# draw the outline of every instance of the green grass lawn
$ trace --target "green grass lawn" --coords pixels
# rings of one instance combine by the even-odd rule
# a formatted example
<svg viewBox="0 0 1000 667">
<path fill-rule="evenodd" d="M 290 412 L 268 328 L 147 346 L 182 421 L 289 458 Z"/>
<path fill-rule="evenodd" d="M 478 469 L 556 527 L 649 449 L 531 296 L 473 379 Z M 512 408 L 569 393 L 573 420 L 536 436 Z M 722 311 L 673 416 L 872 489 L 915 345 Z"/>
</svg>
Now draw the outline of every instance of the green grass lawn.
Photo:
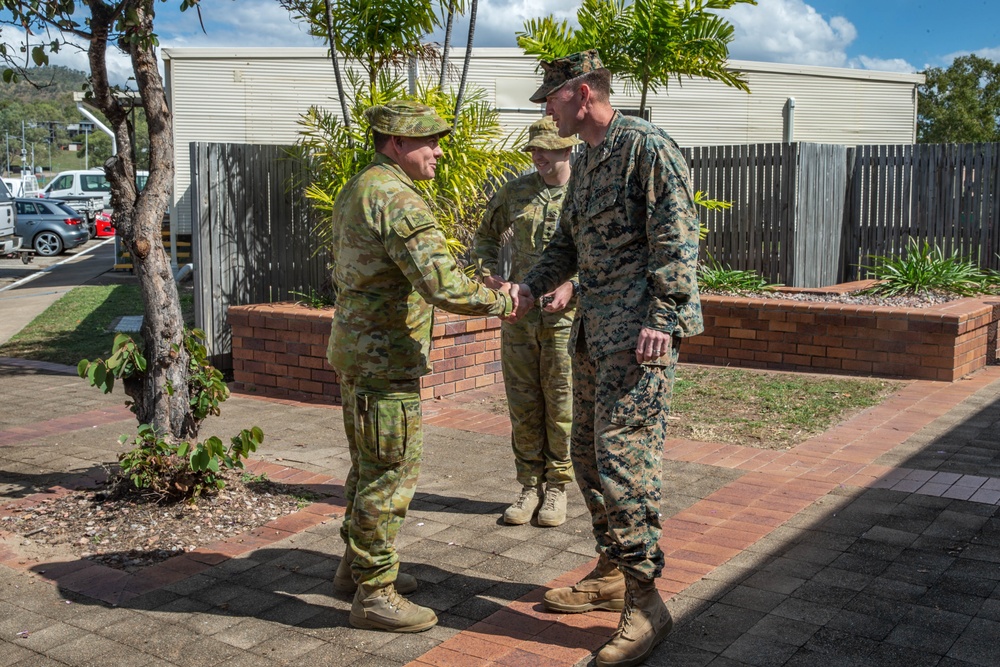
<svg viewBox="0 0 1000 667">
<path fill-rule="evenodd" d="M 39 360 L 75 366 L 82 359 L 106 358 L 110 353 L 115 333 L 107 331 L 117 317 L 143 315 L 143 308 L 138 284 L 78 286 L 66 294 L 9 341 L 0 347 L 0 356 Z M 193 295 L 190 289 L 181 289 L 181 307 L 189 324 L 193 308 Z"/>
</svg>

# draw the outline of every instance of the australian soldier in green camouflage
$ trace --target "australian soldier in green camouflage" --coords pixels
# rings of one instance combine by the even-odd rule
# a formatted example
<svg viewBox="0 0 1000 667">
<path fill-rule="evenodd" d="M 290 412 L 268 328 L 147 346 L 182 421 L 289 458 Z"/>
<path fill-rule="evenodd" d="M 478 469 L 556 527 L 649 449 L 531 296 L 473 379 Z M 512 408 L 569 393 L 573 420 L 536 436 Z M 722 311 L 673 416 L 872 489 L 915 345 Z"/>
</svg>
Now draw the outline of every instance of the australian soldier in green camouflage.
<svg viewBox="0 0 1000 667">
<path fill-rule="evenodd" d="M 415 491 L 422 453 L 420 377 L 430 371 L 428 360 L 434 305 L 461 314 L 505 316 L 511 312 L 512 301 L 506 293 L 490 289 L 470 279 L 458 268 L 426 203 L 412 184 L 414 180 L 433 178 L 440 151 L 437 140 L 451 129 L 431 108 L 411 102 L 395 102 L 368 110 L 377 156 L 345 185 L 336 199 L 332 217 L 333 280 L 338 295 L 327 355 L 341 382 L 345 430 L 350 447 L 351 468 L 345 483 L 346 514 L 341 533 L 348 546 L 333 583 L 339 591 L 356 591 L 349 621 L 357 627 L 409 632 L 430 628 L 438 621 L 433 611 L 406 601 L 399 593 L 415 590 L 416 580 L 399 572 L 394 541 Z"/>
<path fill-rule="evenodd" d="M 599 560 L 596 569 L 575 586 L 547 591 L 545 605 L 551 611 L 578 612 L 593 609 L 623 609 L 618 631 L 597 655 L 598 667 L 641 664 L 673 624 L 654 583 L 664 567 L 659 514 L 662 451 L 680 340 L 704 330 L 696 274 L 700 230 L 687 166 L 675 142 L 662 130 L 643 120 L 622 115 L 610 106 L 610 76 L 594 50 L 543 63 L 545 79 L 531 101 L 545 101 L 563 137 L 578 134 L 589 146 L 574 166 L 558 231 L 520 287 L 522 298 L 541 295 L 578 271 L 580 288 L 578 311 L 572 334 L 574 393 L 574 417 L 571 451 L 576 476 L 591 515 Z"/>
<path fill-rule="evenodd" d="M 539 526 L 560 526 L 566 519 L 565 485 L 574 480 L 569 452 L 572 417 L 572 368 L 568 342 L 576 305 L 575 280 L 567 280 L 545 298 L 542 306 L 527 313 L 520 321 L 502 323 L 502 369 L 511 423 L 516 479 L 523 486 L 516 500 L 504 513 L 504 522 L 515 525 L 527 523 L 536 511 Z M 570 154 L 578 139 L 560 137 L 552 118 L 546 117 L 532 124 L 523 150 L 531 152 L 537 170 L 504 184 L 490 201 L 474 240 L 474 254 L 487 285 L 496 285 L 499 277 L 516 283 L 524 278 L 556 231 L 566 193 L 566 183 L 571 173 Z M 509 276 L 500 274 L 501 249 L 508 238 L 511 257 Z"/>
</svg>

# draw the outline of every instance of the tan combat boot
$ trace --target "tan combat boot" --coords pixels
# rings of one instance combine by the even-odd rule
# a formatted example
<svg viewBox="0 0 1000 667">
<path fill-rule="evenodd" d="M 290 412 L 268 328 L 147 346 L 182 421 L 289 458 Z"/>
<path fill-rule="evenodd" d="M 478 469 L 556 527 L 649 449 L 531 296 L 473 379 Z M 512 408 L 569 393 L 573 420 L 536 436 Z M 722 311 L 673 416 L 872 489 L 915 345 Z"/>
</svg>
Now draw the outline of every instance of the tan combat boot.
<svg viewBox="0 0 1000 667">
<path fill-rule="evenodd" d="M 673 624 L 671 616 L 656 587 L 654 580 L 644 581 L 626 575 L 626 593 L 625 604 L 617 630 L 608 643 L 604 645 L 597 656 L 596 663 L 598 667 L 630 667 L 640 664 L 649 656 L 656 645 L 671 631 Z"/>
<path fill-rule="evenodd" d="M 566 518 L 567 499 L 564 485 L 547 484 L 544 497 L 541 508 L 538 513 L 538 523 L 540 526 L 553 527 L 561 525 L 565 522 Z"/>
<path fill-rule="evenodd" d="M 354 595 L 357 589 L 357 585 L 353 578 L 351 567 L 356 555 L 353 549 L 348 545 L 337 569 L 333 581 L 333 588 L 337 593 Z M 395 583 L 396 590 L 403 595 L 415 592 L 418 586 L 416 578 L 411 575 L 398 571 Z"/>
<path fill-rule="evenodd" d="M 412 603 L 397 592 L 392 583 L 380 588 L 374 588 L 363 584 L 358 586 L 348 621 L 353 627 L 363 629 L 372 629 L 404 633 L 425 631 L 438 623 L 437 615 L 432 609 Z"/>
<path fill-rule="evenodd" d="M 505 510 L 503 518 L 505 523 L 511 525 L 520 525 L 528 523 L 541 504 L 543 499 L 543 493 L 541 485 L 535 486 L 524 486 L 515 502 Z"/>
<path fill-rule="evenodd" d="M 611 561 L 602 555 L 595 569 L 573 587 L 559 588 L 547 591 L 544 595 L 544 605 L 548 611 L 566 613 L 580 613 L 600 609 L 616 611 L 624 608 L 625 580 L 624 576 Z"/>
</svg>

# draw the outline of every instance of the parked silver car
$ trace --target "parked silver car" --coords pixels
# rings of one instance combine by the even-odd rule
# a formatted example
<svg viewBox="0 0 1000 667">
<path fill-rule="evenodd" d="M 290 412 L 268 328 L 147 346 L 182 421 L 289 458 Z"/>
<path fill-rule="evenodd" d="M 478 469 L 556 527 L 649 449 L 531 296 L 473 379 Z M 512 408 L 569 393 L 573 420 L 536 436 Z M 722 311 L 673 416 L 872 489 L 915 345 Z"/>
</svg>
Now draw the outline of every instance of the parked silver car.
<svg viewBox="0 0 1000 667">
<path fill-rule="evenodd" d="M 24 247 L 34 249 L 37 254 L 44 256 L 54 256 L 87 242 L 90 237 L 90 232 L 84 216 L 62 201 L 27 198 L 15 198 L 16 215 L 15 234 L 22 237 Z"/>
</svg>

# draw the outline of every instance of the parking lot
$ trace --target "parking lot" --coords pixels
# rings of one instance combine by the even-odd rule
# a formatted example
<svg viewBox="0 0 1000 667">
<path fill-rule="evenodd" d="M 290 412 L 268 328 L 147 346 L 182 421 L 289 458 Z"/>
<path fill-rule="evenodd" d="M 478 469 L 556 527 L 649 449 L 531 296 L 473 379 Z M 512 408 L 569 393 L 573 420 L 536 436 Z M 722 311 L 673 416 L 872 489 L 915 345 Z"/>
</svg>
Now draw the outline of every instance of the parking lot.
<svg viewBox="0 0 1000 667">
<path fill-rule="evenodd" d="M 99 238 L 93 239 L 82 245 L 56 256 L 46 257 L 32 255 L 29 264 L 24 264 L 20 257 L 0 256 L 0 289 L 1 289 L 57 263 L 66 261 L 87 251 L 108 239 Z M 112 239 L 108 245 L 113 245 L 114 241 Z"/>
</svg>

